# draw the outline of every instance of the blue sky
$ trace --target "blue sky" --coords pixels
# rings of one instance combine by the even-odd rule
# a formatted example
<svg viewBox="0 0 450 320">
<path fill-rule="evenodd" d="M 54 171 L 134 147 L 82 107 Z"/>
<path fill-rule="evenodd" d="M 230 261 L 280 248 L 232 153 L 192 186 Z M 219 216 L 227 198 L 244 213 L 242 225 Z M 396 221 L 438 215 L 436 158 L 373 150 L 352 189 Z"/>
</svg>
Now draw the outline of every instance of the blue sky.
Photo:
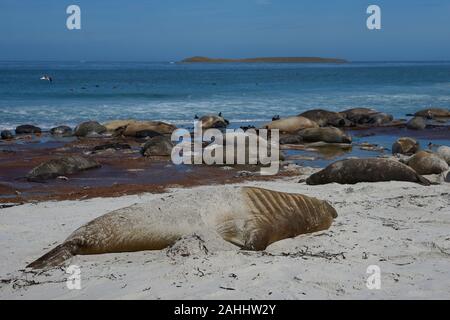
<svg viewBox="0 0 450 320">
<path fill-rule="evenodd" d="M 450 0 L 393 0 L 383 1 L 347 0 L 343 1 L 309 0 L 132 0 L 125 1 L 110 0 L 0 0 L 0 60 L 109 60 L 132 61 L 163 61 L 176 60 L 195 55 L 218 57 L 305 56 L 341 57 L 351 60 L 450 60 Z M 382 10 L 382 31 L 369 31 L 366 27 L 366 9 L 371 4 L 378 4 Z M 71 4 L 80 5 L 82 12 L 82 30 L 70 31 L 66 29 L 66 7 Z"/>
</svg>

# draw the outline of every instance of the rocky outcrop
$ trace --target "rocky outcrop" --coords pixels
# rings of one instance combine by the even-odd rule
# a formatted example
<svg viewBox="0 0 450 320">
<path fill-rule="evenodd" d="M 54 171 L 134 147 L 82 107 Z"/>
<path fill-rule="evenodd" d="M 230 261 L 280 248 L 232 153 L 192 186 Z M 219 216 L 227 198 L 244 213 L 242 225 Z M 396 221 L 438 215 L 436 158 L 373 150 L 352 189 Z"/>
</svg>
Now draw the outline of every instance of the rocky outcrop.
<svg viewBox="0 0 450 320">
<path fill-rule="evenodd" d="M 15 131 L 17 135 L 26 134 L 40 134 L 42 131 L 42 129 L 36 126 L 27 124 L 25 125 L 21 125 L 17 127 L 16 127 Z"/>
</svg>

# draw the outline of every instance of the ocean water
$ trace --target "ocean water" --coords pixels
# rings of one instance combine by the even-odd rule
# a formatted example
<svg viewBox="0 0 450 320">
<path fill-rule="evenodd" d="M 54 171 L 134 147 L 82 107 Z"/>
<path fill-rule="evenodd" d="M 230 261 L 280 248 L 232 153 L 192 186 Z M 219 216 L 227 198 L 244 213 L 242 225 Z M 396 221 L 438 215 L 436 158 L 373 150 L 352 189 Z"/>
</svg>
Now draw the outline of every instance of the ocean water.
<svg viewBox="0 0 450 320">
<path fill-rule="evenodd" d="M 399 118 L 420 109 L 432 106 L 450 108 L 450 62 L 380 62 L 374 63 L 356 62 L 342 65 L 320 64 L 207 64 L 92 62 L 0 62 L 0 129 L 12 129 L 18 125 L 29 123 L 47 129 L 57 125 L 74 125 L 87 120 L 103 121 L 128 118 L 162 120 L 184 126 L 192 125 L 195 115 L 220 112 L 236 126 L 244 124 L 258 124 L 270 120 L 273 115 L 285 116 L 294 115 L 313 108 L 323 108 L 336 111 L 352 107 L 370 107 L 390 113 Z M 39 79 L 44 73 L 53 76 L 52 84 Z"/>
</svg>

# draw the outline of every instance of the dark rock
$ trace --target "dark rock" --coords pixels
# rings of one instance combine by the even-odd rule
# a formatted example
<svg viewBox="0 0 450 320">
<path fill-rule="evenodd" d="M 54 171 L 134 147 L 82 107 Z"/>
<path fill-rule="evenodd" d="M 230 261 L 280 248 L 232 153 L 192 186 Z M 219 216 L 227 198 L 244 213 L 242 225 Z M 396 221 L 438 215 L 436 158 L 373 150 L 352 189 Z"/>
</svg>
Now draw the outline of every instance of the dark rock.
<svg viewBox="0 0 450 320">
<path fill-rule="evenodd" d="M 11 131 L 7 130 L 3 130 L 2 132 L 1 130 L 1 139 L 8 140 L 13 139 L 14 137 Z"/>
<path fill-rule="evenodd" d="M 150 140 L 145 143 L 141 150 L 141 154 L 145 156 L 170 156 L 172 151 L 173 146 L 174 146 L 172 142 L 169 137 L 163 136 L 157 136 L 150 139 Z"/>
<path fill-rule="evenodd" d="M 426 128 L 426 122 L 425 118 L 421 117 L 415 117 L 408 121 L 407 125 L 406 125 L 408 129 L 415 130 L 422 130 Z"/>
<path fill-rule="evenodd" d="M 90 121 L 82 123 L 75 128 L 75 136 L 80 137 L 85 137 L 94 134 L 101 134 L 106 132 L 107 131 L 106 127 L 95 121 Z"/>
<path fill-rule="evenodd" d="M 71 136 L 72 134 L 72 130 L 70 127 L 66 126 L 57 126 L 59 127 L 52 128 L 50 131 L 50 132 L 52 135 L 67 136 Z"/>
<path fill-rule="evenodd" d="M 100 151 L 110 149 L 120 150 L 123 149 L 131 149 L 131 147 L 129 144 L 121 143 L 107 143 L 109 144 L 105 144 L 97 146 L 94 147 L 94 151 Z"/>
<path fill-rule="evenodd" d="M 151 130 L 141 130 L 136 132 L 135 135 L 136 138 L 148 138 L 146 137 L 152 138 L 158 136 L 159 136 L 163 135 L 158 132 Z"/>
<path fill-rule="evenodd" d="M 42 132 L 41 128 L 31 125 L 20 125 L 22 126 L 18 126 L 15 130 L 17 135 L 18 134 L 34 134 L 38 133 L 38 134 Z"/>
<path fill-rule="evenodd" d="M 72 174 L 86 170 L 100 167 L 100 164 L 94 160 L 86 158 L 79 156 L 70 156 L 62 158 L 49 160 L 43 163 L 33 169 L 28 173 L 27 178 L 30 181 L 41 181 L 50 179 L 55 178 L 59 176 L 64 176 Z"/>
<path fill-rule="evenodd" d="M 445 182 L 446 182 L 450 183 L 450 172 L 446 175 Z"/>
</svg>

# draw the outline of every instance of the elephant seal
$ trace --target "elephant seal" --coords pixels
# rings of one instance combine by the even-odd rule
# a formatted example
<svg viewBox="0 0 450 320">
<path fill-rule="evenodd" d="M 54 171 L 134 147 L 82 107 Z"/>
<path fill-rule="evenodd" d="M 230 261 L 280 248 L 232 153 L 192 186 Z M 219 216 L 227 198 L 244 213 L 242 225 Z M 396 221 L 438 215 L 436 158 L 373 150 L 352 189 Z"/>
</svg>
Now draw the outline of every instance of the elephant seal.
<svg viewBox="0 0 450 320">
<path fill-rule="evenodd" d="M 424 109 L 419 111 L 414 114 L 414 116 L 419 117 L 424 117 L 429 119 L 438 118 L 450 118 L 450 110 L 439 108 L 431 108 L 427 109 Z"/>
<path fill-rule="evenodd" d="M 450 147 L 446 146 L 440 146 L 437 150 L 437 152 L 436 153 L 445 161 L 450 165 Z"/>
<path fill-rule="evenodd" d="M 156 132 L 160 134 L 171 134 L 176 128 L 174 125 L 159 121 L 133 121 L 127 125 L 123 132 L 123 136 L 134 137 L 141 132 L 146 131 L 152 131 Z"/>
<path fill-rule="evenodd" d="M 301 136 L 304 142 L 318 142 L 320 141 L 330 143 L 352 143 L 352 138 L 344 133 L 343 131 L 337 128 L 333 127 L 322 127 L 320 128 L 310 128 L 299 131 L 299 136 Z"/>
<path fill-rule="evenodd" d="M 161 135 L 162 136 L 156 136 L 151 138 L 142 146 L 141 150 L 141 154 L 144 156 L 170 156 L 174 145 L 169 137 Z"/>
<path fill-rule="evenodd" d="M 59 136 L 65 136 L 63 137 L 71 136 L 72 134 L 72 128 L 71 128 L 68 126 L 59 126 L 51 129 L 50 132 L 52 135 Z"/>
<path fill-rule="evenodd" d="M 99 123 L 95 121 L 88 121 L 80 124 L 76 127 L 74 131 L 74 135 L 78 137 L 86 137 L 92 134 L 102 134 L 106 132 L 107 131 L 105 127 Z"/>
<path fill-rule="evenodd" d="M 397 161 L 378 158 L 367 158 L 365 159 L 350 159 L 342 160 L 332 163 L 324 169 L 311 175 L 305 182 L 309 185 L 318 185 L 331 183 L 348 184 L 355 184 L 361 182 L 401 181 L 406 181 L 418 183 L 424 185 L 430 185 L 430 181 L 421 176 L 408 166 Z"/>
<path fill-rule="evenodd" d="M 128 120 L 114 120 L 104 123 L 103 125 L 107 130 L 109 132 L 114 132 L 119 129 L 122 128 L 126 128 L 130 123 L 135 122 L 137 121 L 135 120 L 130 119 Z"/>
<path fill-rule="evenodd" d="M 302 129 L 311 128 L 317 128 L 320 126 L 313 121 L 307 118 L 300 116 L 293 116 L 273 121 L 263 126 L 263 128 L 271 130 L 276 129 L 283 133 L 295 133 Z"/>
<path fill-rule="evenodd" d="M 331 126 L 338 127 L 343 127 L 349 125 L 349 121 L 343 115 L 339 113 L 321 109 L 315 109 L 313 110 L 309 110 L 298 115 L 304 117 L 305 117 L 317 123 L 321 127 Z"/>
<path fill-rule="evenodd" d="M 394 155 L 399 154 L 408 155 L 412 155 L 417 152 L 418 152 L 420 148 L 420 144 L 415 139 L 407 137 L 402 137 L 398 139 L 397 139 L 392 146 L 392 154 Z"/>
<path fill-rule="evenodd" d="M 379 112 L 373 109 L 365 108 L 354 108 L 348 109 L 339 113 L 344 114 L 348 121 L 350 121 L 354 125 L 366 125 L 368 124 L 376 126 L 388 123 L 393 120 L 393 116 L 388 114 Z"/>
<path fill-rule="evenodd" d="M 217 115 L 205 115 L 199 118 L 198 121 L 200 121 L 202 126 L 202 129 L 217 128 L 225 128 L 229 125 L 229 121 L 224 118 L 221 114 Z"/>
<path fill-rule="evenodd" d="M 449 167 L 447 163 L 437 155 L 430 152 L 424 151 L 420 151 L 414 155 L 407 161 L 407 165 L 414 169 L 417 173 L 422 175 L 435 174 L 439 174 L 449 169 Z"/>
<path fill-rule="evenodd" d="M 77 229 L 62 243 L 32 263 L 28 267 L 38 269 L 47 268 L 60 265 L 66 260 L 75 255 L 113 253 L 163 249 L 171 245 L 184 236 L 200 231 L 229 242 L 245 250 L 263 250 L 270 244 L 280 240 L 297 236 L 301 234 L 310 233 L 328 229 L 337 216 L 337 212 L 328 202 L 299 194 L 293 194 L 252 187 L 220 187 L 217 192 L 197 193 L 193 196 L 192 192 L 180 193 L 174 196 L 156 199 L 146 204 L 138 204 L 111 212 L 97 218 Z"/>
<path fill-rule="evenodd" d="M 425 129 L 427 125 L 424 117 L 415 117 L 413 118 L 407 122 L 406 126 L 408 129 L 415 130 L 421 130 Z"/>
<path fill-rule="evenodd" d="M 75 155 L 57 159 L 53 159 L 45 162 L 36 167 L 29 172 L 27 176 L 27 180 L 32 181 L 41 181 L 51 179 L 60 176 L 68 175 L 87 170 L 100 167 L 100 164 L 94 160 L 80 156 Z"/>
</svg>

